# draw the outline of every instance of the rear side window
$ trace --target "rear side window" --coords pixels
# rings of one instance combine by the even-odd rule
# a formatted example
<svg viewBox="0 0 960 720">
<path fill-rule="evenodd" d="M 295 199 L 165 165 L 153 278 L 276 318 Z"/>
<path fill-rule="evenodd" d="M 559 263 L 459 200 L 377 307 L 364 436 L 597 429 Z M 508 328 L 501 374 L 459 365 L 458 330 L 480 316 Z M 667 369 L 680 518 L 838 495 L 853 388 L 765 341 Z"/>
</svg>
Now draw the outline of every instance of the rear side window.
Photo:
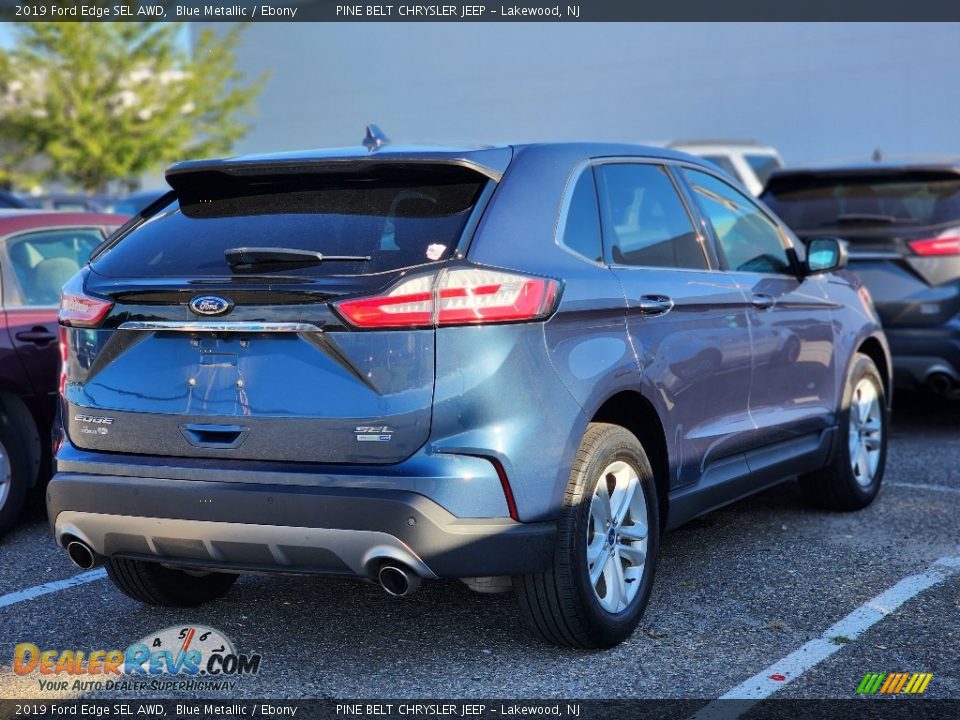
<svg viewBox="0 0 960 720">
<path fill-rule="evenodd" d="M 800 231 L 827 228 L 868 226 L 881 227 L 888 225 L 931 225 L 960 221 L 960 174 L 942 171 L 905 171 L 896 173 L 830 174 L 795 174 L 779 175 L 773 178 L 763 196 L 764 200 L 789 227 Z"/>
<path fill-rule="evenodd" d="M 577 254 L 596 262 L 602 262 L 602 250 L 600 220 L 594 176 L 591 168 L 587 168 L 580 176 L 575 187 L 566 216 L 561 240 L 565 246 Z"/>
<path fill-rule="evenodd" d="M 311 277 L 376 273 L 448 259 L 454 251 L 487 179 L 472 170 L 455 166 L 381 165 L 356 172 L 319 173 L 290 176 L 245 176 L 236 178 L 213 172 L 178 179 L 177 199 L 96 258 L 92 268 L 104 276 L 219 276 L 232 274 L 223 252 L 241 247 L 289 248 L 314 251 L 327 255 L 369 256 L 370 260 L 332 261 L 306 268 L 284 269 L 273 272 Z"/>
<path fill-rule="evenodd" d="M 600 179 L 600 192 L 604 242 L 612 262 L 616 264 L 697 269 L 707 269 L 707 261 L 689 216 L 672 181 L 663 167 L 638 163 L 603 164 L 596 169 Z"/>
<path fill-rule="evenodd" d="M 691 186 L 695 200 L 714 231 L 727 269 L 746 272 L 775 273 L 790 273 L 791 265 L 778 228 L 751 200 L 728 184 L 709 174 L 685 168 L 683 172 Z"/>
<path fill-rule="evenodd" d="M 13 293 L 6 293 L 5 301 L 8 305 L 45 306 L 57 306 L 60 300 L 60 289 L 87 261 L 92 251 L 105 239 L 98 229 L 88 228 L 84 229 L 64 229 L 36 232 L 17 236 L 7 240 L 6 251 L 20 292 L 18 297 L 13 297 Z"/>
</svg>

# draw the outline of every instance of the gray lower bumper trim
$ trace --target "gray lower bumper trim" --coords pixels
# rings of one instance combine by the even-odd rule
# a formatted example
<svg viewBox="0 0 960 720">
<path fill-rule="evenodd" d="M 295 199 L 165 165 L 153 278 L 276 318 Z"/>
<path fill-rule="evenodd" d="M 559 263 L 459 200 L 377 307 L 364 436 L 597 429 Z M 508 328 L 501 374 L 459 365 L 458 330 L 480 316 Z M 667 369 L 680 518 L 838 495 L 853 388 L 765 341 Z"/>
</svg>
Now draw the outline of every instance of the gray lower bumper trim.
<svg viewBox="0 0 960 720">
<path fill-rule="evenodd" d="M 55 526 L 56 539 L 63 544 L 64 537 L 73 536 L 88 544 L 95 553 L 106 556 L 131 556 L 162 561 L 167 558 L 191 565 L 243 569 L 270 568 L 273 572 L 348 574 L 373 578 L 380 562 L 390 560 L 405 564 L 424 578 L 436 578 L 432 570 L 406 545 L 391 534 L 377 531 L 278 526 L 195 520 L 171 519 L 66 511 L 57 516 Z"/>
</svg>

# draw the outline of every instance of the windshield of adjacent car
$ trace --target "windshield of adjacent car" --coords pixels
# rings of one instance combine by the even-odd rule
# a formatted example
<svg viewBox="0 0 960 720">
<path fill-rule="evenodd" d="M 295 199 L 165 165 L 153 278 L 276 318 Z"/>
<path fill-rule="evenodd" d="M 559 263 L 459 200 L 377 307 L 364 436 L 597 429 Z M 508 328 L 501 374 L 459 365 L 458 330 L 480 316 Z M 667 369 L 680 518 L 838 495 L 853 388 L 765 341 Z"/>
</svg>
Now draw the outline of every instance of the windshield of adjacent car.
<svg viewBox="0 0 960 720">
<path fill-rule="evenodd" d="M 381 272 L 448 259 L 455 250 L 471 213 L 488 179 L 474 171 L 455 166 L 384 167 L 357 172 L 332 172 L 285 176 L 228 176 L 215 172 L 180 184 L 176 199 L 95 258 L 92 267 L 97 273 L 111 277 L 199 276 L 225 276 L 233 273 L 224 256 L 225 250 L 242 247 L 301 249 L 333 256 L 357 256 L 366 259 L 271 271 L 306 276 L 351 275 Z"/>
<path fill-rule="evenodd" d="M 960 175 L 949 171 L 907 171 L 900 173 L 826 174 L 791 174 L 773 177 L 761 198 L 794 230 L 809 230 L 825 228 L 844 228 L 852 226 L 872 227 L 896 225 L 933 225 L 960 220 Z"/>
</svg>

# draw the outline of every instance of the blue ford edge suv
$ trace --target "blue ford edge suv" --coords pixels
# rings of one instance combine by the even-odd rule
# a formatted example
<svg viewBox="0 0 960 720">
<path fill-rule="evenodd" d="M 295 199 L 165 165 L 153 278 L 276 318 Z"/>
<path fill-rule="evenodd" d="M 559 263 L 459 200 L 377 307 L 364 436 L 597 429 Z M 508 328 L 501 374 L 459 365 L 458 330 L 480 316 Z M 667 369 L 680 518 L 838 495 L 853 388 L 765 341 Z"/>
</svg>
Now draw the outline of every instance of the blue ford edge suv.
<svg viewBox="0 0 960 720">
<path fill-rule="evenodd" d="M 579 647 L 610 647 L 631 635 L 649 599 L 661 533 L 710 510 L 795 476 L 812 502 L 836 510 L 862 509 L 876 497 L 884 473 L 890 384 L 889 353 L 868 294 L 843 269 L 846 248 L 835 239 L 820 238 L 805 250 L 775 216 L 705 162 L 666 149 L 596 144 L 541 144 L 470 149 L 388 148 L 324 151 L 181 163 L 166 172 L 172 190 L 109 239 L 63 291 L 60 319 L 65 360 L 62 380 L 64 431 L 47 500 L 56 539 L 81 568 L 103 564 L 119 590 L 144 603 L 185 607 L 218 598 L 244 571 L 351 576 L 377 581 L 392 595 L 407 595 L 424 579 L 459 578 L 479 591 L 514 590 L 529 627 L 551 643 Z"/>
</svg>

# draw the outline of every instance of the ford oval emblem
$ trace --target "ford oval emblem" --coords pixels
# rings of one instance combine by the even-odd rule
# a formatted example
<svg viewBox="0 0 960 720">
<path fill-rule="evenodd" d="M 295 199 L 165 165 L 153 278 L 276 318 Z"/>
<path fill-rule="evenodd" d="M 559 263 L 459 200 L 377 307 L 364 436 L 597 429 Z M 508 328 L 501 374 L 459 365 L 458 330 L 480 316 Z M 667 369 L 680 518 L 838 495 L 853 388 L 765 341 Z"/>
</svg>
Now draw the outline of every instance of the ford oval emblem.
<svg viewBox="0 0 960 720">
<path fill-rule="evenodd" d="M 210 316 L 223 314 L 229 311 L 232 307 L 232 302 L 222 297 L 209 295 L 194 297 L 189 304 L 190 309 L 196 314 Z"/>
</svg>

